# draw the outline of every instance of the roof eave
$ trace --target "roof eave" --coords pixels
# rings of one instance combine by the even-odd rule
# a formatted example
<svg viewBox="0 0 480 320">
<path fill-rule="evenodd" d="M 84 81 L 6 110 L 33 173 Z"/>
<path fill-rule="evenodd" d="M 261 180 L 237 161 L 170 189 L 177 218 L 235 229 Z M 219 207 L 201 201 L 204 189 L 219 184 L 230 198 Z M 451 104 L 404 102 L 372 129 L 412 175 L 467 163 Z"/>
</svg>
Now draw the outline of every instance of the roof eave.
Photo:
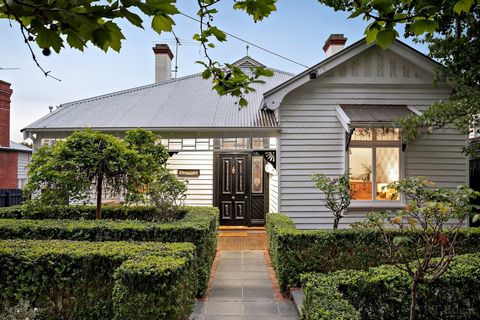
<svg viewBox="0 0 480 320">
<path fill-rule="evenodd" d="M 276 136 L 281 129 L 277 126 L 272 126 L 268 127 L 192 127 L 143 127 L 145 129 L 161 135 L 163 137 L 205 138 L 228 137 L 259 137 Z M 50 138 L 67 136 L 73 132 L 83 130 L 86 128 L 80 127 L 71 127 L 69 128 L 25 128 L 24 134 L 41 134 L 42 137 L 52 137 Z M 136 127 L 93 127 L 90 129 L 98 131 L 113 133 L 121 133 L 129 130 L 136 129 Z"/>
</svg>

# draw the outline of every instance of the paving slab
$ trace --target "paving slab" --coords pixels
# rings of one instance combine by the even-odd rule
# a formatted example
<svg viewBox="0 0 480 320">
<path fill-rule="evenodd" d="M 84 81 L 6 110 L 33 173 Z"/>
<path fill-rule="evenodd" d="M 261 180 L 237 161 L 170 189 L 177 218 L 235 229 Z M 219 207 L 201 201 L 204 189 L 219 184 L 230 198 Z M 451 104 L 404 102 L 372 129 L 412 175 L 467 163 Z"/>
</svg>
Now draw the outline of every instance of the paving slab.
<svg viewBox="0 0 480 320">
<path fill-rule="evenodd" d="M 282 301 L 276 299 L 274 288 L 266 263 L 264 250 L 244 250 L 242 251 L 221 251 L 219 255 L 219 262 L 213 278 L 211 287 L 203 301 L 197 301 L 191 317 L 192 320 L 266 320 L 272 319 L 287 320 L 298 320 L 296 309 L 292 302 L 288 300 Z"/>
</svg>

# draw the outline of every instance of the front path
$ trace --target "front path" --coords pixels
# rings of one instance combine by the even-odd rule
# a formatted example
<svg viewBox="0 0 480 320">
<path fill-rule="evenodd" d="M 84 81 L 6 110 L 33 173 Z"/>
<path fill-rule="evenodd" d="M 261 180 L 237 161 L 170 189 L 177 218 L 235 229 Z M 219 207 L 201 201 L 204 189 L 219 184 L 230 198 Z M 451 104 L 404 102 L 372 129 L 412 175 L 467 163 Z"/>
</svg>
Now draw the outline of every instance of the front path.
<svg viewBox="0 0 480 320">
<path fill-rule="evenodd" d="M 223 319 L 228 320 L 251 320 L 255 319 L 262 320 L 278 319 L 285 320 L 298 320 L 297 313 L 291 301 L 283 299 L 278 293 L 278 289 L 274 290 L 275 284 L 274 276 L 267 266 L 266 250 L 222 251 L 218 251 L 216 268 L 213 272 L 211 286 L 204 301 L 197 301 L 192 319 L 199 320 Z"/>
</svg>

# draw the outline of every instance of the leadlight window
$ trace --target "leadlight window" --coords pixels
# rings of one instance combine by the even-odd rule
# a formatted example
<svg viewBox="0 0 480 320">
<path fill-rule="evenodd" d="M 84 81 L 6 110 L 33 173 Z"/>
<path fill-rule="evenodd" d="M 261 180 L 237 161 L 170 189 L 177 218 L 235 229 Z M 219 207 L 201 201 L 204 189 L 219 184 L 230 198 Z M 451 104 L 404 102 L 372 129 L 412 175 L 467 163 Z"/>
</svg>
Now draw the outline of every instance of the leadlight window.
<svg viewBox="0 0 480 320">
<path fill-rule="evenodd" d="M 397 128 L 355 128 L 349 147 L 348 154 L 348 159 L 350 174 L 350 183 L 353 194 L 353 200 L 368 201 L 396 201 L 400 200 L 399 196 L 391 189 L 387 187 L 389 183 L 400 180 L 401 164 L 401 149 L 400 130 Z"/>
<path fill-rule="evenodd" d="M 263 156 L 252 156 L 252 193 L 263 193 Z"/>
</svg>

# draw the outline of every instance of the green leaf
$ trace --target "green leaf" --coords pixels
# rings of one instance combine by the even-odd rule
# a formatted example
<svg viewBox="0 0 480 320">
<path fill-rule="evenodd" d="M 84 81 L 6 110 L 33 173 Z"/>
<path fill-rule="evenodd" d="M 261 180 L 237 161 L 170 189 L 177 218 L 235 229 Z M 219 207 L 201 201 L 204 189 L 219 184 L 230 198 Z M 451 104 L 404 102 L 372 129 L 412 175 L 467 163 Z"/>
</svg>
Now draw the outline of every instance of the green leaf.
<svg viewBox="0 0 480 320">
<path fill-rule="evenodd" d="M 422 20 L 417 20 L 412 23 L 410 27 L 410 30 L 417 36 L 418 36 L 424 33 L 434 33 L 435 31 L 438 27 L 438 22 L 432 20 L 424 19 L 420 19 Z"/>
<path fill-rule="evenodd" d="M 255 22 L 260 21 L 269 16 L 273 12 L 277 10 L 275 3 L 278 0 L 254 0 L 256 1 L 248 0 L 239 0 L 235 2 L 233 8 L 236 10 L 242 10 L 251 16 L 252 16 Z"/>
<path fill-rule="evenodd" d="M 458 14 L 460 14 L 463 12 L 467 13 L 468 11 L 469 13 L 470 9 L 474 3 L 476 1 L 474 0 L 461 0 L 457 2 L 454 7 L 454 11 Z"/>
<path fill-rule="evenodd" d="M 239 101 L 240 108 L 241 107 L 246 107 L 248 104 L 248 102 L 245 98 L 241 97 Z"/>
<path fill-rule="evenodd" d="M 210 27 L 209 29 L 210 31 L 215 37 L 218 41 L 222 42 L 226 41 L 227 36 L 226 35 L 224 32 L 216 27 Z"/>
<path fill-rule="evenodd" d="M 372 6 L 382 14 L 388 13 L 392 12 L 393 8 L 393 4 L 391 0 L 373 0 L 372 2 Z"/>
<path fill-rule="evenodd" d="M 131 12 L 123 7 L 121 7 L 120 10 L 121 14 L 133 25 L 143 29 L 143 24 L 142 26 L 143 20 L 136 14 Z"/>
<path fill-rule="evenodd" d="M 157 15 L 152 19 L 152 23 L 151 25 L 154 30 L 158 33 L 160 33 L 163 31 L 172 31 L 175 24 L 172 18 L 168 16 L 161 14 L 162 15 Z"/>
<path fill-rule="evenodd" d="M 356 10 L 347 18 L 351 19 L 349 18 L 354 18 L 360 16 L 360 15 L 365 13 L 365 10 L 362 8 L 360 8 Z"/>
<path fill-rule="evenodd" d="M 376 23 L 375 25 L 371 24 L 365 31 L 365 32 L 367 44 L 369 44 L 375 41 L 377 37 L 378 32 L 379 32 L 378 28 L 376 28 Z"/>
<path fill-rule="evenodd" d="M 381 48 L 385 49 L 396 40 L 396 32 L 392 29 L 387 29 L 385 30 L 380 30 L 376 36 L 376 42 Z"/>
<path fill-rule="evenodd" d="M 59 34 L 56 32 L 49 29 L 43 28 L 38 31 L 38 33 L 36 39 L 37 44 L 41 48 L 53 48 L 57 54 L 58 54 L 63 46 L 63 41 Z"/>
<path fill-rule="evenodd" d="M 204 79 L 208 79 L 210 78 L 212 74 L 210 70 L 211 69 L 205 69 L 202 73 L 202 78 Z"/>
<path fill-rule="evenodd" d="M 77 33 L 71 30 L 70 29 L 67 33 L 67 43 L 71 46 L 69 47 L 75 48 L 81 51 L 83 51 L 84 48 L 86 43 L 84 39 Z"/>
<path fill-rule="evenodd" d="M 109 22 L 104 23 L 101 27 L 93 32 L 93 42 L 99 47 L 106 52 L 110 48 L 116 51 L 119 51 L 121 47 L 121 40 L 125 39 L 120 29 L 116 24 L 111 21 L 107 21 Z"/>
</svg>

